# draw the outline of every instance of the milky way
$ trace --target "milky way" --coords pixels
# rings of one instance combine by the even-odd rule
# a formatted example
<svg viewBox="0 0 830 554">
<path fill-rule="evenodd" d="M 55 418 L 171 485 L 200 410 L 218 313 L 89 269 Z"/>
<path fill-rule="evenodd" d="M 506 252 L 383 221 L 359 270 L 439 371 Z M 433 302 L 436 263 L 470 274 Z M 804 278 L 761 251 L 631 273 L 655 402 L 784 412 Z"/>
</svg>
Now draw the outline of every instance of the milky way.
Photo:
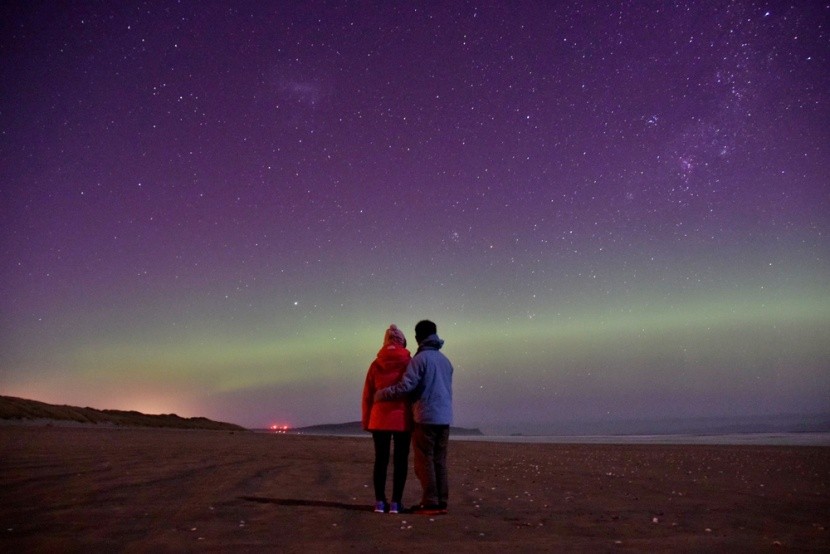
<svg viewBox="0 0 830 554">
<path fill-rule="evenodd" d="M 186 2 L 25 4 L 2 7 L 2 241 L 1 393 L 60 403 L 206 416 L 258 427 L 275 422 L 307 424 L 358 419 L 362 380 L 390 322 L 402 326 L 414 347 L 414 323 L 433 318 L 455 365 L 456 423 L 518 429 L 527 422 L 830 412 L 830 139 L 827 5 L 751 2 L 392 3 Z"/>
</svg>

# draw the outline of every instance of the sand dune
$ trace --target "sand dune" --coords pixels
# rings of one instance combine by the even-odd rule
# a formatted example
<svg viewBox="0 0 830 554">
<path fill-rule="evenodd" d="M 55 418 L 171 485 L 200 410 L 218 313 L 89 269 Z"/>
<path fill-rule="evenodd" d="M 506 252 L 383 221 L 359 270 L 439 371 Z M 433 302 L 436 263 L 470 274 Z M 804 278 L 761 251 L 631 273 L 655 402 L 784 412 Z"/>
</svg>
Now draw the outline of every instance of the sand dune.
<svg viewBox="0 0 830 554">
<path fill-rule="evenodd" d="M 455 441 L 451 443 L 451 504 L 448 516 L 383 515 L 371 513 L 371 442 L 366 439 L 158 429 L 7 426 L 0 428 L 0 523 L 0 549 L 7 552 L 42 551 L 124 551 L 374 552 L 526 550 L 764 551 L 779 546 L 818 551 L 830 546 L 830 447 L 741 447 L 729 446 L 506 444 Z M 412 474 L 404 499 L 408 505 L 418 500 L 419 486 Z"/>
<path fill-rule="evenodd" d="M 152 415 L 135 411 L 109 410 L 101 410 L 93 408 L 50 404 L 32 400 L 6 396 L 0 396 L 0 421 L 37 422 L 48 422 L 52 424 L 62 424 L 66 423 L 142 427 L 224 430 L 244 430 L 239 425 L 215 421 L 202 417 L 183 418 L 175 414 Z"/>
</svg>

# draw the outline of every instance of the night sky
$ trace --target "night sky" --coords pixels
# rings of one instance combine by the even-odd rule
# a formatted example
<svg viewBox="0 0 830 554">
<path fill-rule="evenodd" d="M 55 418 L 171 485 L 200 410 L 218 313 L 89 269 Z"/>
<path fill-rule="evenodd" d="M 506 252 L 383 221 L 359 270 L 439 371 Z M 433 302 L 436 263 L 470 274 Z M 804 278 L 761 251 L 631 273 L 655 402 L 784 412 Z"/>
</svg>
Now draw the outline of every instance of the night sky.
<svg viewBox="0 0 830 554">
<path fill-rule="evenodd" d="M 358 420 L 364 376 L 390 322 L 404 329 L 414 352 L 414 325 L 421 318 L 434 319 L 454 367 L 456 424 L 517 431 L 528 423 L 830 412 L 830 124 L 829 5 L 818 2 L 589 2 L 8 2 L 3 5 L 0 44 L 0 191 L 2 195 L 0 393 L 63 404 L 204 416 L 254 427 L 278 423 L 297 425 Z"/>
</svg>

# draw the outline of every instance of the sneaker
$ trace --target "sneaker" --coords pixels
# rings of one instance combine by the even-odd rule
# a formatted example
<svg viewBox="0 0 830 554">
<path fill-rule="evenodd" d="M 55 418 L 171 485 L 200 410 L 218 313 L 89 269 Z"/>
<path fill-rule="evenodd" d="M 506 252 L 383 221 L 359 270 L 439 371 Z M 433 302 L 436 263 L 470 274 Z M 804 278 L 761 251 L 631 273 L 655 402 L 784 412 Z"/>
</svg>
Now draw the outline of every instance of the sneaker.
<svg viewBox="0 0 830 554">
<path fill-rule="evenodd" d="M 389 513 L 392 514 L 398 514 L 400 511 L 400 504 L 397 502 L 391 502 L 390 506 L 389 507 Z"/>
<path fill-rule="evenodd" d="M 447 513 L 447 509 L 438 504 L 418 504 L 420 505 L 413 506 L 410 511 L 414 514 L 427 515 L 434 515 L 445 514 Z"/>
<path fill-rule="evenodd" d="M 384 501 L 377 501 L 375 504 L 374 508 L 374 512 L 377 513 L 383 513 L 385 512 L 386 504 Z"/>
</svg>

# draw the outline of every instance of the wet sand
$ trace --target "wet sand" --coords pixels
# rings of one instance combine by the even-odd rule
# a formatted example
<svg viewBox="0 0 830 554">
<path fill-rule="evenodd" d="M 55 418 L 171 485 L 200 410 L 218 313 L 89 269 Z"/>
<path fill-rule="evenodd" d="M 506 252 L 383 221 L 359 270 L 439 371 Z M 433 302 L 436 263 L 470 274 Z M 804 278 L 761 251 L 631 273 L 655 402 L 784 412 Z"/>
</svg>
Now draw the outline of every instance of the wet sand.
<svg viewBox="0 0 830 554">
<path fill-rule="evenodd" d="M 522 444 L 452 441 L 450 445 L 451 512 L 442 516 L 374 514 L 371 510 L 372 443 L 366 439 L 182 430 L 0 426 L 0 552 L 272 552 L 673 551 L 778 551 L 782 549 L 825 551 L 830 547 L 830 447 L 793 446 Z M 404 501 L 407 506 L 419 500 L 419 485 L 411 470 Z"/>
</svg>

